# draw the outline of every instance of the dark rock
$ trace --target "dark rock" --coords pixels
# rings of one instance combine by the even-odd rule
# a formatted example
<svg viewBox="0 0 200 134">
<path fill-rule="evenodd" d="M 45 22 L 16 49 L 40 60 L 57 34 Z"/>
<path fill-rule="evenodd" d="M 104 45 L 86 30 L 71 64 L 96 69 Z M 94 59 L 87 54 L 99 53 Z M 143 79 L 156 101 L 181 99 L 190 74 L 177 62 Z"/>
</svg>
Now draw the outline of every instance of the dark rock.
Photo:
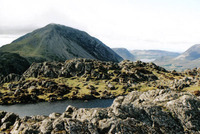
<svg viewBox="0 0 200 134">
<path fill-rule="evenodd" d="M 195 92 L 194 90 L 194 95 L 199 96 L 200 96 L 200 90 L 196 90 Z"/>
<path fill-rule="evenodd" d="M 15 122 L 19 117 L 19 116 L 13 113 L 10 112 L 6 113 L 6 114 L 1 120 L 2 124 L 3 123 L 9 122 L 10 125 L 14 124 Z M 6 127 L 8 125 L 7 123 Z"/>
<path fill-rule="evenodd" d="M 53 123 L 53 127 L 54 131 L 59 131 L 64 130 L 64 120 L 63 122 L 62 118 L 57 118 Z"/>
<path fill-rule="evenodd" d="M 93 90 L 91 90 L 91 94 L 94 95 L 99 96 L 100 95 L 97 91 Z"/>
<path fill-rule="evenodd" d="M 1 80 L 0 83 L 6 83 L 14 81 L 19 81 L 21 77 L 21 75 L 16 74 L 12 73 L 8 75 Z"/>
<path fill-rule="evenodd" d="M 87 89 L 94 90 L 95 90 L 95 87 L 93 85 L 89 85 L 88 84 Z"/>
<path fill-rule="evenodd" d="M 17 95 L 17 100 L 21 102 L 22 103 L 33 103 L 38 102 L 39 99 L 38 98 L 36 95 L 37 94 L 23 94 L 25 93 L 21 94 L 18 96 Z"/>
<path fill-rule="evenodd" d="M 85 95 L 83 96 L 79 99 L 88 100 L 94 99 L 96 98 L 92 95 Z"/>
<path fill-rule="evenodd" d="M 48 97 L 49 99 L 49 103 L 50 102 L 56 101 L 57 96 L 52 94 L 53 95 L 49 95 Z"/>
<path fill-rule="evenodd" d="M 116 89 L 115 86 L 109 83 L 108 85 L 107 85 L 110 90 L 115 90 Z"/>
<path fill-rule="evenodd" d="M 8 129 L 12 124 L 12 123 L 8 121 L 8 122 L 3 123 L 0 128 L 3 132 L 4 131 Z"/>
<path fill-rule="evenodd" d="M 1 119 L 5 116 L 7 112 L 3 111 L 0 111 L 0 119 Z"/>
</svg>

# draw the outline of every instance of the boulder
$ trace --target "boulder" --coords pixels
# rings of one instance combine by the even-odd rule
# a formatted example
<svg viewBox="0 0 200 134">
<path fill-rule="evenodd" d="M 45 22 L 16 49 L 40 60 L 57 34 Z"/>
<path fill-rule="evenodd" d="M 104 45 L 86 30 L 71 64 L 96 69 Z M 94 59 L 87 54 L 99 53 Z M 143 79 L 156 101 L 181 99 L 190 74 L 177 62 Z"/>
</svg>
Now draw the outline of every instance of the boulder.
<svg viewBox="0 0 200 134">
<path fill-rule="evenodd" d="M 9 112 L 7 113 L 6 114 L 1 120 L 2 123 L 9 122 L 12 124 L 16 123 L 15 122 L 19 117 L 19 116 L 13 113 Z"/>
<path fill-rule="evenodd" d="M 54 120 L 50 119 L 47 118 L 43 120 L 41 125 L 39 129 L 40 129 L 41 132 L 45 134 L 51 133 L 51 132 L 53 129 L 53 121 Z"/>
<path fill-rule="evenodd" d="M 65 130 L 64 126 L 64 122 L 62 118 L 59 118 L 55 119 L 53 123 L 53 127 L 54 131 L 58 131 Z"/>
</svg>

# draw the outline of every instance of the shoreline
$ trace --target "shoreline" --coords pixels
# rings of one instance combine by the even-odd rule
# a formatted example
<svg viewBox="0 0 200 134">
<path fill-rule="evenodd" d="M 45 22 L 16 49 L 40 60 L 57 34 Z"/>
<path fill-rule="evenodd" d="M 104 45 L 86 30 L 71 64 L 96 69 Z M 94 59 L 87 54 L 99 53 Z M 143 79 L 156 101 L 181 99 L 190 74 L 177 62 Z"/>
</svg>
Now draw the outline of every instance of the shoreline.
<svg viewBox="0 0 200 134">
<path fill-rule="evenodd" d="M 26 116 L 21 118 L 17 115 L 13 113 L 8 112 L 0 111 L 0 118 L 2 122 L 0 125 L 1 132 L 14 134 L 37 133 L 35 134 L 44 133 L 111 133 L 144 133 L 148 132 L 157 133 L 163 132 L 164 133 L 200 133 L 200 122 L 197 117 L 200 113 L 200 98 L 195 96 L 190 93 L 186 92 L 182 92 L 167 90 L 163 89 L 163 90 L 158 89 L 145 92 L 134 91 L 125 96 L 120 96 L 115 99 L 110 107 L 104 108 L 77 108 L 69 105 L 63 113 L 52 113 L 48 116 L 37 115 L 35 116 Z"/>
</svg>

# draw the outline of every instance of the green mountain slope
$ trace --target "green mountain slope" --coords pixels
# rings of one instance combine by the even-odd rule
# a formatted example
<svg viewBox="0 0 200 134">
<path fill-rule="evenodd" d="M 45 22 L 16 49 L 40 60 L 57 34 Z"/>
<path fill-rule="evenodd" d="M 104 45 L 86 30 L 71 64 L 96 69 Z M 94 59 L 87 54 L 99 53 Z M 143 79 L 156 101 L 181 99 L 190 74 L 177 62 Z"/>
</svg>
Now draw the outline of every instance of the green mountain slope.
<svg viewBox="0 0 200 134">
<path fill-rule="evenodd" d="M 17 54 L 4 52 L 0 52 L 0 77 L 3 77 L 11 73 L 20 74 L 22 74 L 25 70 L 29 68 L 30 64 L 29 63 L 26 59 L 22 57 Z"/>
<path fill-rule="evenodd" d="M 97 39 L 91 36 L 85 32 L 72 28 L 65 26 L 57 24 L 50 24 L 42 28 L 36 30 L 21 37 L 14 41 L 10 44 L 0 47 L 0 51 L 8 52 L 17 53 L 26 58 L 31 62 L 52 61 L 64 61 L 68 59 L 79 58 L 83 58 L 96 59 L 104 61 L 111 61 L 118 62 L 122 60 L 122 58 L 118 55 L 111 49 Z"/>
</svg>

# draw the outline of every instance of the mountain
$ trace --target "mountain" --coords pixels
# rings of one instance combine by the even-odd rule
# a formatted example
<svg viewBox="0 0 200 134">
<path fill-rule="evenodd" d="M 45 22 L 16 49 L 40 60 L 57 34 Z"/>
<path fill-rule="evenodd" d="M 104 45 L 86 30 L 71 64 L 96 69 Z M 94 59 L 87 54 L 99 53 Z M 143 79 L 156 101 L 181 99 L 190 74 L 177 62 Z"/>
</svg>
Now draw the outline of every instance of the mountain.
<svg viewBox="0 0 200 134">
<path fill-rule="evenodd" d="M 96 59 L 104 61 L 109 61 L 118 62 L 122 60 L 123 60 L 120 56 L 115 53 L 114 51 L 97 39 L 91 36 L 85 32 L 72 28 L 63 25 L 55 24 L 50 24 L 42 28 L 38 29 L 19 38 L 15 40 L 10 44 L 2 46 L 0 49 L 0 51 L 7 52 L 17 53 L 29 60 L 29 62 L 54 61 L 64 61 L 68 59 L 79 58 L 83 58 Z"/>
<path fill-rule="evenodd" d="M 0 80 L 1 82 L 1 77 L 5 77 L 7 75 L 11 73 L 20 74 L 24 73 L 25 70 L 29 68 L 30 65 L 28 61 L 24 58 L 17 54 L 5 52 L 0 52 Z"/>
<path fill-rule="evenodd" d="M 194 45 L 180 55 L 174 58 L 164 59 L 159 59 L 155 61 L 155 63 L 161 66 L 171 70 L 174 69 L 180 71 L 187 69 L 195 68 L 196 67 L 200 67 L 200 44 L 195 44 L 197 45 Z"/>
<path fill-rule="evenodd" d="M 195 60 L 199 58 L 200 58 L 200 44 L 195 44 L 197 45 L 194 45 L 187 50 L 179 56 L 174 59 L 176 60 Z"/>
<path fill-rule="evenodd" d="M 134 55 L 129 52 L 126 48 L 112 48 L 112 50 L 113 50 L 124 59 L 132 61 L 135 61 L 136 60 Z"/>
<path fill-rule="evenodd" d="M 129 51 L 136 57 L 137 60 L 148 61 L 153 61 L 160 58 L 164 56 L 165 57 L 176 57 L 180 55 L 180 53 L 174 52 L 165 51 L 161 50 L 131 50 L 133 51 Z"/>
</svg>

